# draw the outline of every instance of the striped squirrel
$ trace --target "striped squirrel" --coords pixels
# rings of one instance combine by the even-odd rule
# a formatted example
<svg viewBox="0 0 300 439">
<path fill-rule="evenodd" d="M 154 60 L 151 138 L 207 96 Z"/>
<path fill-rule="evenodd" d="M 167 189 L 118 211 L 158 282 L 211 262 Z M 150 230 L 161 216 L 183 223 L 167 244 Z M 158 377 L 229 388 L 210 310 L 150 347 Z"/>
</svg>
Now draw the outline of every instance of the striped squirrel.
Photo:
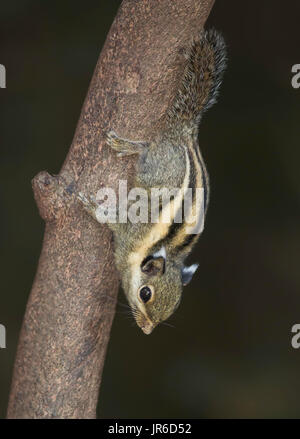
<svg viewBox="0 0 300 439">
<path fill-rule="evenodd" d="M 169 201 L 169 206 L 159 204 L 159 220 L 155 223 L 110 222 L 108 225 L 114 233 L 115 259 L 117 267 L 121 275 L 122 285 L 137 324 L 145 334 L 150 334 L 155 326 L 169 317 L 180 304 L 183 286 L 188 284 L 199 265 L 197 263 L 187 267 L 183 264 L 199 237 L 199 233 L 193 234 L 187 233 L 188 221 L 185 217 L 181 223 L 175 221 L 176 213 L 183 204 L 183 197 L 187 188 L 192 188 L 192 210 L 198 222 L 201 214 L 199 206 L 195 202 L 195 188 L 202 188 L 204 195 L 204 211 L 202 206 L 202 216 L 206 213 L 209 196 L 209 184 L 208 175 L 198 146 L 198 126 L 203 114 L 216 100 L 226 63 L 226 49 L 223 37 L 213 29 L 208 31 L 202 31 L 185 52 L 186 62 L 182 80 L 171 106 L 167 112 L 163 129 L 152 141 L 133 141 L 119 137 L 112 130 L 107 137 L 107 144 L 121 157 L 135 154 L 138 158 L 136 165 L 135 187 L 143 188 L 149 192 L 151 188 L 181 189 Z M 94 196 L 87 197 L 80 192 L 79 198 L 88 212 L 97 220 L 96 210 L 100 207 Z M 173 211 L 169 222 L 161 221 L 166 207 Z"/>
</svg>

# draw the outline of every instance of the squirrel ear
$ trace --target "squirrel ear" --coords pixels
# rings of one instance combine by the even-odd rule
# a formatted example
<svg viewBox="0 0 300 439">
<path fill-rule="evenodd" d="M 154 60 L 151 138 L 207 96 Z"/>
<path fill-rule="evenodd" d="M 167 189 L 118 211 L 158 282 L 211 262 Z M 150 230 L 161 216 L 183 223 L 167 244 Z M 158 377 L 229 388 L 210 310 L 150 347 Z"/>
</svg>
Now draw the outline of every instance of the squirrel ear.
<svg viewBox="0 0 300 439">
<path fill-rule="evenodd" d="M 159 274 L 163 274 L 165 270 L 165 260 L 163 257 L 153 258 L 151 255 L 150 257 L 145 259 L 142 264 L 141 267 L 142 272 L 143 272 L 149 275 L 149 276 L 153 276 Z"/>
<path fill-rule="evenodd" d="M 160 250 L 145 258 L 141 265 L 141 268 L 142 272 L 146 273 L 151 276 L 157 275 L 158 274 L 162 275 L 165 271 L 166 251 L 165 247 L 163 245 Z"/>
<path fill-rule="evenodd" d="M 191 281 L 193 276 L 197 269 L 199 265 L 200 264 L 192 264 L 191 266 L 187 267 L 184 266 L 181 271 L 181 277 L 183 286 L 186 286 Z"/>
<path fill-rule="evenodd" d="M 153 276 L 159 274 L 164 274 L 165 270 L 166 252 L 165 248 L 163 245 L 160 250 L 145 258 L 141 265 L 141 268 L 142 272 L 146 273 L 151 276 Z"/>
</svg>

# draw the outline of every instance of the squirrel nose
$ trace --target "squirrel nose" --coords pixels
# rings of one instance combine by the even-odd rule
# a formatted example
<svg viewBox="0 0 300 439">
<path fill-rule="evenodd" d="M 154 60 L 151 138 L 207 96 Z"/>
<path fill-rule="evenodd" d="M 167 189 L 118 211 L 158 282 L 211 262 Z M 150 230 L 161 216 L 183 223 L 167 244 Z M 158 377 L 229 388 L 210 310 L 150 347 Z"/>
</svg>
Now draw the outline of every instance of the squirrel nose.
<svg viewBox="0 0 300 439">
<path fill-rule="evenodd" d="M 151 334 L 152 330 L 153 332 L 154 326 L 152 323 L 148 323 L 148 321 L 145 325 L 141 326 L 142 331 L 147 335 Z"/>
</svg>

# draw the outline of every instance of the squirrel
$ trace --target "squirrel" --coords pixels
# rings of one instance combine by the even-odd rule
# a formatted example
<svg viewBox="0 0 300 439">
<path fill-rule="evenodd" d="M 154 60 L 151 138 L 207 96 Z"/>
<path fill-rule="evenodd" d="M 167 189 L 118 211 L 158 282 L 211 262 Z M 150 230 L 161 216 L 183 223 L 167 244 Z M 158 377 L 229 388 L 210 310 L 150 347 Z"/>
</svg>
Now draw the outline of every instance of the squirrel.
<svg viewBox="0 0 300 439">
<path fill-rule="evenodd" d="M 172 103 L 166 114 L 163 128 L 152 141 L 134 141 L 122 138 L 112 131 L 107 134 L 107 144 L 120 156 L 137 155 L 135 182 L 135 187 L 143 188 L 149 192 L 151 188 L 180 188 L 176 195 L 170 198 L 168 206 L 159 205 L 159 221 L 154 223 L 107 222 L 114 235 L 116 265 L 121 276 L 122 286 L 137 324 L 145 334 L 150 334 L 155 327 L 172 315 L 180 303 L 183 287 L 189 283 L 198 267 L 198 263 L 187 267 L 184 262 L 199 238 L 200 233 L 187 233 L 187 220 L 175 222 L 176 211 L 182 207 L 184 194 L 187 188 L 193 188 L 192 210 L 197 220 L 201 214 L 199 206 L 195 202 L 194 195 L 196 187 L 203 190 L 204 206 L 202 210 L 205 217 L 209 198 L 209 177 L 198 144 L 198 127 L 203 113 L 215 103 L 218 94 L 226 64 L 226 46 L 223 38 L 215 29 L 200 32 L 185 51 L 186 61 L 182 80 Z M 94 197 L 80 193 L 78 197 L 88 212 L 97 220 L 97 209 L 102 208 Z M 172 208 L 173 214 L 168 222 L 161 221 L 166 207 Z"/>
</svg>

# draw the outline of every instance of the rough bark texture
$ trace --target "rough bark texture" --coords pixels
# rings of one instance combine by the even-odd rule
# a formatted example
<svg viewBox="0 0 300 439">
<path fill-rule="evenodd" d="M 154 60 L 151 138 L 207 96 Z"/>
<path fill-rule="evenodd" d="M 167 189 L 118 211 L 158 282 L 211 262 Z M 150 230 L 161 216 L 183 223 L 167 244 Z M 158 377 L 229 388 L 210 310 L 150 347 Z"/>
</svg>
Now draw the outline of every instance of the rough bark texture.
<svg viewBox="0 0 300 439">
<path fill-rule="evenodd" d="M 46 224 L 43 246 L 36 275 L 27 307 L 17 353 L 8 411 L 8 418 L 95 418 L 102 371 L 110 330 L 114 315 L 118 288 L 118 276 L 113 263 L 113 246 L 111 234 L 106 226 L 100 226 L 85 213 L 75 197 L 75 192 L 94 193 L 102 186 L 117 187 L 119 178 L 131 180 L 134 170 L 133 159 L 118 159 L 105 145 L 105 133 L 113 128 L 119 135 L 133 139 L 150 139 L 158 128 L 175 91 L 178 79 L 182 71 L 183 61 L 180 51 L 203 26 L 214 0 L 124 0 L 113 23 L 97 64 L 71 147 L 59 175 L 51 176 L 46 172 L 42 172 L 33 179 L 34 194 L 40 213 Z"/>
</svg>

